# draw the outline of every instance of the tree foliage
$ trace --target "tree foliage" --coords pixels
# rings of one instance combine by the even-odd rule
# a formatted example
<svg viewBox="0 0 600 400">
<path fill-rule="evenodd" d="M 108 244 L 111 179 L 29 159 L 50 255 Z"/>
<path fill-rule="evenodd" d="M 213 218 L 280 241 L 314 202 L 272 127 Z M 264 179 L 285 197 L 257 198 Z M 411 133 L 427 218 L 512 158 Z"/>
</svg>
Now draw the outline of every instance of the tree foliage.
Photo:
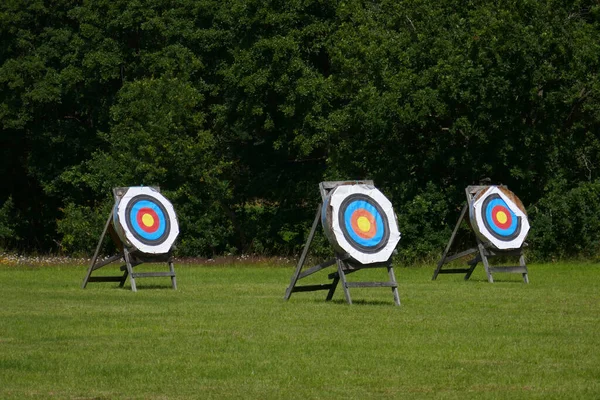
<svg viewBox="0 0 600 400">
<path fill-rule="evenodd" d="M 600 210 L 597 203 L 600 159 L 600 7 L 593 1 L 512 1 L 501 3 L 447 0 L 367 1 L 150 0 L 81 2 L 58 0 L 53 2 L 8 0 L 0 4 L 0 156 L 7 190 L 1 193 L 0 241 L 4 247 L 27 251 L 89 252 L 110 206 L 112 186 L 158 185 L 176 206 L 182 229 L 178 252 L 187 255 L 210 255 L 228 252 L 295 253 L 300 248 L 318 202 L 317 182 L 329 179 L 373 179 L 395 205 L 403 235 L 400 253 L 405 260 L 416 260 L 441 251 L 464 199 L 464 187 L 485 178 L 508 185 L 527 205 L 532 215 L 532 253 L 541 258 L 589 255 L 579 244 L 557 245 L 559 221 L 548 222 L 549 213 L 569 218 L 559 200 L 567 197 L 586 209 L 580 230 L 591 243 L 600 239 L 600 228 L 587 218 Z"/>
</svg>

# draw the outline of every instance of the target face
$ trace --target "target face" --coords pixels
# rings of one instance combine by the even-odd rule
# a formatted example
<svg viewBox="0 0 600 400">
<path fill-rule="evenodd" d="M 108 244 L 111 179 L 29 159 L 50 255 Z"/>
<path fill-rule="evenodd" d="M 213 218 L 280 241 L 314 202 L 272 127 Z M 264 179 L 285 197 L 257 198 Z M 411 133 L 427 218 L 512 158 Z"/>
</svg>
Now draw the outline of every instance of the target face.
<svg viewBox="0 0 600 400">
<path fill-rule="evenodd" d="M 171 203 L 155 189 L 147 187 L 131 187 L 115 206 L 116 210 L 114 214 L 116 227 L 118 226 L 117 232 L 133 246 L 144 253 L 157 254 L 167 253 L 171 248 L 179 232 L 176 215 Z"/>
<path fill-rule="evenodd" d="M 127 205 L 126 216 L 126 222 L 132 234 L 141 242 L 150 245 L 163 242 L 170 232 L 170 222 L 167 216 L 167 213 L 163 205 L 155 201 L 152 197 L 145 195 L 138 195 L 131 199 Z"/>
<path fill-rule="evenodd" d="M 475 195 L 475 201 L 471 209 L 471 218 L 472 224 L 476 232 L 481 239 L 492 244 L 499 249 L 516 249 L 521 247 L 529 230 L 529 226 L 528 219 L 523 206 L 519 199 L 511 192 L 507 189 L 502 187 L 492 186 Z"/>
<path fill-rule="evenodd" d="M 363 194 L 354 194 L 346 197 L 339 208 L 338 219 L 343 227 L 342 231 L 345 238 L 353 247 L 367 253 L 374 253 L 385 247 L 389 239 L 389 222 L 386 215 L 380 205 L 373 201 L 373 199 Z"/>
<path fill-rule="evenodd" d="M 378 189 L 365 185 L 342 185 L 333 190 L 324 203 L 324 208 L 322 214 L 322 221 L 328 238 L 332 244 L 338 251 L 347 253 L 356 260 L 364 264 L 388 261 L 400 238 L 395 216 L 391 203 Z"/>
</svg>

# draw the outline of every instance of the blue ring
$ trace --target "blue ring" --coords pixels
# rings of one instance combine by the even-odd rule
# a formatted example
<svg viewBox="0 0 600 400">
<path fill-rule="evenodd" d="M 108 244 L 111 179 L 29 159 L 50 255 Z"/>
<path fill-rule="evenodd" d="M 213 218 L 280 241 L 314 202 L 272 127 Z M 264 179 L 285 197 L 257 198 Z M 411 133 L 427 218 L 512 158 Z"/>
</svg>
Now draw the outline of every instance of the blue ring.
<svg viewBox="0 0 600 400">
<path fill-rule="evenodd" d="M 159 206 L 152 202 L 147 200 L 140 200 L 133 205 L 130 212 L 129 216 L 129 220 L 133 229 L 137 235 L 141 236 L 144 240 L 155 240 L 161 237 L 165 231 L 166 227 L 166 221 L 165 216 L 163 212 L 159 207 Z M 147 232 L 143 230 L 140 226 L 137 221 L 137 216 L 141 208 L 150 208 L 155 212 L 159 219 L 158 224 L 158 229 L 154 232 Z"/>
<path fill-rule="evenodd" d="M 485 212 L 485 216 L 488 222 L 489 228 L 499 235 L 504 236 L 509 236 L 513 234 L 516 230 L 518 223 L 518 218 L 504 200 L 500 198 L 495 198 L 488 203 Z M 510 212 L 511 218 L 511 225 L 507 228 L 503 229 L 497 226 L 494 222 L 492 215 L 492 211 L 494 207 L 499 205 L 504 207 Z"/>
<path fill-rule="evenodd" d="M 378 245 L 381 241 L 384 235 L 384 223 L 382 218 L 375 206 L 364 200 L 355 200 L 348 205 L 344 213 L 344 222 L 346 229 L 346 231 L 352 239 L 358 244 L 365 247 L 373 247 Z M 375 235 L 371 239 L 366 239 L 360 236 L 353 230 L 351 222 L 352 214 L 359 209 L 363 209 L 367 212 L 374 216 L 376 227 Z"/>
</svg>

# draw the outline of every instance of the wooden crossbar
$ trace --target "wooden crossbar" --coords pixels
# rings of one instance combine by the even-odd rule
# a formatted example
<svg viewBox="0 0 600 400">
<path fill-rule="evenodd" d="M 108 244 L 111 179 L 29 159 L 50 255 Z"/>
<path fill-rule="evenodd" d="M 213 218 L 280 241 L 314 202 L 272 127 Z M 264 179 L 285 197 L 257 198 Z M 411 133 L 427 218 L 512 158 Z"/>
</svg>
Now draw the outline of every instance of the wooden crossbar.
<svg viewBox="0 0 600 400">
<path fill-rule="evenodd" d="M 389 287 L 396 288 L 399 286 L 395 283 L 391 282 L 347 282 L 346 285 L 348 287 L 354 287 L 358 288 L 363 287 Z"/>
<path fill-rule="evenodd" d="M 93 270 L 96 270 L 102 267 L 120 259 L 124 256 L 122 255 L 124 254 L 120 253 L 116 255 L 114 255 L 112 256 L 107 259 L 97 263 L 93 266 Z"/>
<path fill-rule="evenodd" d="M 174 277 L 175 275 L 174 273 L 168 272 L 142 272 L 140 273 L 134 273 L 133 272 L 132 277 L 136 278 L 145 277 Z"/>
<path fill-rule="evenodd" d="M 304 271 L 300 274 L 299 273 L 298 279 L 301 279 L 317 272 L 332 265 L 336 263 L 336 258 L 332 258 L 334 259 L 329 260 L 318 265 L 310 268 Z"/>
</svg>

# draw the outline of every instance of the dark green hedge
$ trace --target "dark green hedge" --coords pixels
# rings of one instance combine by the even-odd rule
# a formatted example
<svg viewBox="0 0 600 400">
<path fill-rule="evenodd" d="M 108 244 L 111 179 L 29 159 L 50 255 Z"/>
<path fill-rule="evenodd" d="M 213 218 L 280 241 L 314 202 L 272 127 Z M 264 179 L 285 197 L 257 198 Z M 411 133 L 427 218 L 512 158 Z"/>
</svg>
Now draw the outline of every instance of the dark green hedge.
<svg viewBox="0 0 600 400">
<path fill-rule="evenodd" d="M 598 167 L 600 163 L 600 8 L 596 1 L 515 1 L 502 3 L 451 1 L 273 1 L 251 0 L 149 1 L 102 0 L 90 2 L 8 0 L 0 3 L 0 162 L 5 190 L 0 191 L 0 246 L 8 250 L 77 253 L 91 253 L 111 202 L 112 186 L 158 185 L 175 204 L 182 226 L 178 249 L 181 255 L 210 255 L 227 253 L 296 254 L 301 247 L 318 202 L 317 182 L 338 179 L 373 179 L 395 205 L 403 235 L 399 256 L 408 263 L 434 257 L 444 246 L 464 200 L 464 187 L 485 178 L 508 185 L 526 204 L 532 216 L 531 249 L 536 258 L 590 257 L 598 254 Z"/>
</svg>

